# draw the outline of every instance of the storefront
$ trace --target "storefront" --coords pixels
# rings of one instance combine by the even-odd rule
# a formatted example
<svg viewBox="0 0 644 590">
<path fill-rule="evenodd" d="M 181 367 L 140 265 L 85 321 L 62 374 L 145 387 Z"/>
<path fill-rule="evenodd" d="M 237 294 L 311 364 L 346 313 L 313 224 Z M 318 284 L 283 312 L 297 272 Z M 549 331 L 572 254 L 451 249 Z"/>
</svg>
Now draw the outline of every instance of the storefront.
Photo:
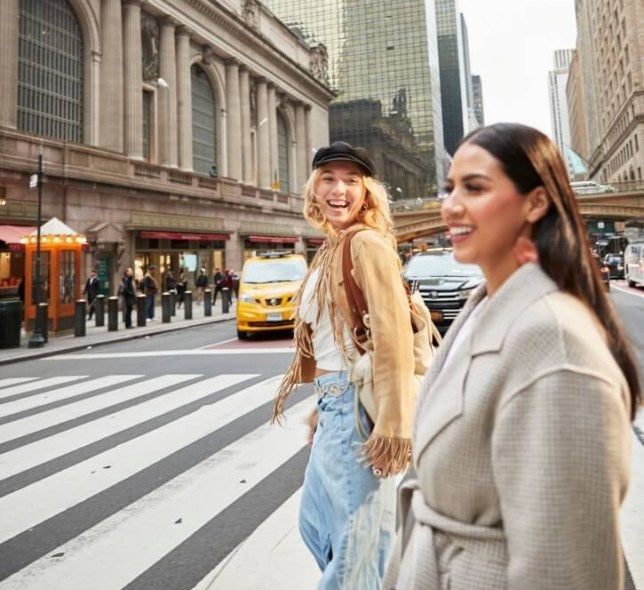
<svg viewBox="0 0 644 590">
<path fill-rule="evenodd" d="M 134 273 L 137 281 L 142 279 L 149 265 L 154 264 L 157 268 L 157 277 L 161 279 L 160 287 L 163 287 L 166 276 L 169 270 L 176 276 L 182 268 L 188 279 L 188 288 L 192 289 L 201 268 L 205 269 L 211 282 L 216 268 L 226 268 L 225 261 L 225 250 L 226 242 L 231 236 L 227 233 L 201 233 L 139 230 L 135 240 Z"/>
<path fill-rule="evenodd" d="M 20 283 L 24 280 L 25 272 L 25 250 L 24 246 L 21 242 L 21 238 L 23 238 L 37 229 L 31 226 L 0 225 L 0 298 L 14 298 L 19 296 L 19 291 Z"/>
</svg>

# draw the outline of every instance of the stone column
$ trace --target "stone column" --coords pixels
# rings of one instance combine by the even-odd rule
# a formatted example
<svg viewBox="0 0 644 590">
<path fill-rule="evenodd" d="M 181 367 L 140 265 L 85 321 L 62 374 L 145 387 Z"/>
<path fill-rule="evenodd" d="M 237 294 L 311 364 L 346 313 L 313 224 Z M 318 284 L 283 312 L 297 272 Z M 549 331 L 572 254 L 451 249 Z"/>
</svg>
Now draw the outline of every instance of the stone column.
<svg viewBox="0 0 644 590">
<path fill-rule="evenodd" d="M 18 43 L 19 21 L 19 0 L 3 0 L 0 4 L 0 82 L 0 126 L 17 129 L 17 105 L 18 93 L 17 89 L 18 79 Z"/>
<path fill-rule="evenodd" d="M 249 72 L 245 67 L 240 67 L 240 95 L 241 117 L 241 139 L 242 161 L 242 179 L 245 184 L 253 184 L 253 175 L 252 164 L 253 162 L 252 153 L 250 123 L 250 93 Z"/>
<path fill-rule="evenodd" d="M 269 113 L 267 83 L 265 79 L 259 79 L 256 86 L 257 96 L 257 120 L 258 118 L 257 138 L 258 184 L 260 188 L 268 189 L 271 185 L 271 167 L 269 123 Z"/>
<path fill-rule="evenodd" d="M 306 138 L 305 119 L 304 104 L 297 102 L 294 107 L 295 117 L 295 132 L 296 154 L 295 160 L 297 193 L 307 180 L 309 171 L 308 160 L 308 152 Z"/>
<path fill-rule="evenodd" d="M 159 81 L 158 105 L 159 103 L 158 120 L 160 142 L 161 164 L 176 167 L 178 162 L 177 153 L 177 87 L 176 64 L 175 32 L 176 24 L 172 19 L 166 18 L 161 22 L 160 33 L 159 76 L 165 83 Z"/>
<path fill-rule="evenodd" d="M 101 23 L 102 55 L 100 81 L 100 146 L 118 152 L 123 152 L 124 145 L 123 138 L 124 116 L 123 71 L 123 37 L 120 0 L 101 0 Z"/>
<path fill-rule="evenodd" d="M 124 122 L 125 154 L 133 158 L 143 159 L 143 122 L 142 89 L 142 57 L 141 34 L 141 0 L 126 0 L 124 4 L 124 53 L 123 58 L 124 90 Z"/>
<path fill-rule="evenodd" d="M 272 184 L 278 176 L 278 150 L 277 129 L 276 90 L 274 85 L 270 84 L 268 86 L 268 113 L 270 157 L 270 183 Z"/>
<path fill-rule="evenodd" d="M 178 31 L 176 40 L 177 46 L 176 60 L 177 80 L 178 112 L 178 149 L 179 165 L 183 170 L 193 171 L 193 146 L 192 123 L 192 100 L 190 52 L 190 35 L 188 29 L 180 27 Z"/>
<path fill-rule="evenodd" d="M 236 180 L 242 180 L 242 148 L 241 135 L 242 131 L 241 124 L 240 95 L 239 70 L 239 64 L 232 60 L 226 63 L 226 106 L 227 114 L 226 125 L 228 152 L 228 176 Z"/>
</svg>

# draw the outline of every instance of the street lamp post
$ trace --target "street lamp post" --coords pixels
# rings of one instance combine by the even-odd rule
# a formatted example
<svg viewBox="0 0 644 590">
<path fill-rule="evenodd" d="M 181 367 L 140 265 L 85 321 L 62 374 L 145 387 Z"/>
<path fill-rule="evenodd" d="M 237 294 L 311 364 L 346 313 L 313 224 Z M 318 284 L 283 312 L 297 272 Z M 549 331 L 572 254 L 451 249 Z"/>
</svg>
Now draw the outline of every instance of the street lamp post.
<svg viewBox="0 0 644 590">
<path fill-rule="evenodd" d="M 37 185 L 37 221 L 36 256 L 36 267 L 35 272 L 36 276 L 35 289 L 35 316 L 34 329 L 31 337 L 28 343 L 28 348 L 38 348 L 44 346 L 45 342 L 42 331 L 40 307 L 41 297 L 41 235 L 42 213 L 42 185 L 43 167 L 42 152 L 38 156 Z"/>
</svg>

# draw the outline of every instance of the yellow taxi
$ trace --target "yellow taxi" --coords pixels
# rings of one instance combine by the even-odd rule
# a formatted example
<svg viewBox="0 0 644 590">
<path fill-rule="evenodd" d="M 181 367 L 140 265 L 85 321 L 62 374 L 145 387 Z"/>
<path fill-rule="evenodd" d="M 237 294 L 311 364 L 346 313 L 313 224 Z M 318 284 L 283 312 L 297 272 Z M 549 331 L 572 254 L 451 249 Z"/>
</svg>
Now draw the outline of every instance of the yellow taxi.
<svg viewBox="0 0 644 590">
<path fill-rule="evenodd" d="M 294 324 L 293 317 L 293 299 L 298 290 L 307 271 L 306 261 L 302 255 L 285 252 L 266 252 L 245 260 L 240 279 L 236 321 L 238 339 L 245 339 L 252 333 L 281 330 L 291 330 Z"/>
</svg>

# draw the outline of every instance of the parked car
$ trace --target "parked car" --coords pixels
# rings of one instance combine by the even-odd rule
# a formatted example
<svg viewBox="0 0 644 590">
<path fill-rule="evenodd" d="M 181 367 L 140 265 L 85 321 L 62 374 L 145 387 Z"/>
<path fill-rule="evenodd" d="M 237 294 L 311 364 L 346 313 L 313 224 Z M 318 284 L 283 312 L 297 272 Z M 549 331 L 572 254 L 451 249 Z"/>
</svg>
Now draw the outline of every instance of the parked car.
<svg viewBox="0 0 644 590">
<path fill-rule="evenodd" d="M 609 271 L 610 279 L 624 279 L 624 260 L 622 255 L 613 253 L 609 253 L 604 256 L 603 262 L 604 266 L 608 267 Z"/>
<path fill-rule="evenodd" d="M 630 243 L 626 247 L 624 253 L 624 269 L 625 277 L 630 287 L 640 286 L 644 286 L 644 241 L 639 241 Z"/>
<path fill-rule="evenodd" d="M 484 281 L 484 276 L 481 269 L 477 265 L 460 263 L 456 261 L 450 249 L 416 253 L 403 270 L 403 276 L 413 290 L 417 288 L 430 311 L 431 317 L 441 334 L 445 333 L 453 321 L 457 316 L 476 287 Z"/>
<path fill-rule="evenodd" d="M 252 333 L 272 331 L 290 330 L 294 327 L 293 312 L 293 299 L 299 288 L 307 270 L 306 261 L 302 255 L 285 252 L 266 252 L 246 260 L 244 264 L 239 282 L 236 323 L 238 339 L 245 339 Z"/>
</svg>

